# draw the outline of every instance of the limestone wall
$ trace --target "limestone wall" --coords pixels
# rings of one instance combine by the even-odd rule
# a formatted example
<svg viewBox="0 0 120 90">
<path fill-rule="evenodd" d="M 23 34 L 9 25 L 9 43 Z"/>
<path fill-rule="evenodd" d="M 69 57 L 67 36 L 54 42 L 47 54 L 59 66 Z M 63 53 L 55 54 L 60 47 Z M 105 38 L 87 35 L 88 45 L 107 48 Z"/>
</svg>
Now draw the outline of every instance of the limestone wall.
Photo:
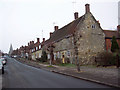
<svg viewBox="0 0 120 90">
<path fill-rule="evenodd" d="M 61 58 L 62 60 L 62 55 L 66 56 L 65 57 L 65 58 L 69 58 L 69 59 L 72 64 L 73 56 L 74 56 L 73 49 L 73 41 L 72 37 L 67 37 L 69 38 L 65 38 L 54 44 L 55 48 L 54 49 L 54 60 L 56 60 L 56 58 Z"/>
<path fill-rule="evenodd" d="M 81 64 L 90 64 L 94 63 L 94 58 L 92 57 L 94 57 L 99 53 L 103 52 L 105 49 L 105 36 L 103 31 L 100 27 L 98 23 L 95 21 L 94 17 L 90 14 L 86 14 L 85 19 L 82 24 L 78 25 L 77 29 L 79 30 L 76 32 L 76 37 L 78 40 L 77 44 L 78 46 L 79 59 Z"/>
<path fill-rule="evenodd" d="M 68 58 L 69 58 L 71 63 L 75 63 L 75 58 L 74 60 L 75 55 L 74 42 L 75 39 L 77 42 L 76 44 L 78 48 L 78 55 L 80 63 L 81 64 L 94 64 L 94 56 L 95 58 L 97 54 L 103 52 L 105 49 L 105 35 L 99 24 L 92 15 L 91 13 L 87 13 L 89 14 L 85 14 L 85 16 L 82 22 L 81 20 L 80 22 L 77 26 L 76 29 L 75 38 L 74 40 L 73 36 L 69 37 L 70 38 L 65 38 L 59 41 L 54 44 L 55 47 L 53 51 L 54 51 L 54 60 L 56 60 L 56 58 L 62 58 L 62 54 L 63 55 Z"/>
</svg>

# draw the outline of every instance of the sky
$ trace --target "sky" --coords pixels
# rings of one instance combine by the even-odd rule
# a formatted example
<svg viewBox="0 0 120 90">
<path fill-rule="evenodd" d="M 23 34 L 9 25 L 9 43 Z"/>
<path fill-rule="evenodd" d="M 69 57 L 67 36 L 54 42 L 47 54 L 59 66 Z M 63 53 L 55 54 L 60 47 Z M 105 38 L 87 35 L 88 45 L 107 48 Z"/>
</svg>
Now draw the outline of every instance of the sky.
<svg viewBox="0 0 120 90">
<path fill-rule="evenodd" d="M 118 25 L 120 25 L 120 0 L 118 3 Z"/>
<path fill-rule="evenodd" d="M 90 4 L 90 10 L 91 12 L 94 16 L 96 20 L 99 20 L 101 27 L 106 30 L 116 30 L 117 24 L 118 26 L 118 1 L 120 0 L 0 0 L 0 51 L 1 49 L 4 53 L 8 53 L 9 52 L 10 44 L 12 44 L 14 50 L 15 49 L 21 47 L 23 44 L 23 46 L 28 45 L 28 42 L 32 41 L 36 42 L 36 38 L 40 38 L 40 42 L 42 42 L 42 38 L 48 39 L 49 37 L 49 33 L 54 31 L 54 26 L 56 25 L 60 27 L 58 28 L 61 28 L 69 23 L 74 20 L 74 12 L 78 12 L 79 13 L 79 17 L 85 14 L 85 5 L 86 3 Z"/>
</svg>

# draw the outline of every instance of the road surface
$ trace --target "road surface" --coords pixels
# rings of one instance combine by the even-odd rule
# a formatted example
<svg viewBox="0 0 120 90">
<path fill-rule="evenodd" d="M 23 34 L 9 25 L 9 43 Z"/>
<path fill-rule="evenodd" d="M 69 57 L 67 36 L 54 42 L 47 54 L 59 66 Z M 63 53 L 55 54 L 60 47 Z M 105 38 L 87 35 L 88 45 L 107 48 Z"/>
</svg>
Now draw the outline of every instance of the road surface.
<svg viewBox="0 0 120 90">
<path fill-rule="evenodd" d="M 67 76 L 62 75 L 48 71 L 36 68 L 23 64 L 19 62 L 14 59 L 10 58 L 8 58 L 8 60 L 6 61 L 8 61 L 6 66 L 5 67 L 5 74 L 1 77 L 3 77 L 3 81 L 2 86 L 4 88 L 110 88 L 110 87 L 103 85 L 82 80 Z"/>
</svg>

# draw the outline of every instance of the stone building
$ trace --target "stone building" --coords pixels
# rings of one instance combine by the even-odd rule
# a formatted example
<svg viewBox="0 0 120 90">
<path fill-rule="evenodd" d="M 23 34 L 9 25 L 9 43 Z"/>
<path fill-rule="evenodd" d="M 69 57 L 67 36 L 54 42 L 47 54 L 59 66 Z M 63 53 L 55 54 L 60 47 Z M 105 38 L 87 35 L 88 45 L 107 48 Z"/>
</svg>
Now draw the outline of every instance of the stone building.
<svg viewBox="0 0 120 90">
<path fill-rule="evenodd" d="M 35 60 L 37 60 L 35 59 L 39 57 L 39 53 L 38 52 L 40 49 L 40 42 L 39 38 L 37 38 L 37 42 L 35 44 L 34 42 L 34 47 L 32 48 L 32 52 L 31 56 L 32 54 L 32 59 Z"/>
<path fill-rule="evenodd" d="M 52 33 L 50 33 L 50 37 L 46 42 L 45 40 L 44 47 L 49 56 L 50 53 L 47 50 L 48 47 L 52 44 L 54 46 L 53 51 L 54 56 L 54 60 L 56 60 L 60 58 L 63 58 L 63 56 L 67 59 L 69 59 L 71 63 L 75 63 L 75 59 L 76 53 L 75 55 L 76 51 L 77 51 L 79 62 L 80 60 L 80 64 L 94 64 L 94 57 L 98 55 L 96 54 L 103 52 L 105 49 L 105 35 L 102 28 L 101 27 L 99 23 L 95 18 L 90 11 L 90 6 L 91 5 L 87 4 L 85 6 L 85 14 L 83 16 L 79 17 L 78 16 L 78 12 L 75 12 L 74 14 L 75 20 L 71 22 L 63 27 L 59 29 L 58 30 L 58 26 L 55 26 L 55 31 Z"/>
<path fill-rule="evenodd" d="M 42 54 L 42 48 L 43 44 L 42 46 L 43 42 L 45 42 L 45 38 L 43 38 L 43 40 L 40 44 L 39 38 L 37 38 L 37 42 L 35 43 L 34 44 L 34 48 L 33 46 L 31 53 L 32 51 L 31 56 L 33 61 L 34 60 L 41 58 Z"/>
</svg>

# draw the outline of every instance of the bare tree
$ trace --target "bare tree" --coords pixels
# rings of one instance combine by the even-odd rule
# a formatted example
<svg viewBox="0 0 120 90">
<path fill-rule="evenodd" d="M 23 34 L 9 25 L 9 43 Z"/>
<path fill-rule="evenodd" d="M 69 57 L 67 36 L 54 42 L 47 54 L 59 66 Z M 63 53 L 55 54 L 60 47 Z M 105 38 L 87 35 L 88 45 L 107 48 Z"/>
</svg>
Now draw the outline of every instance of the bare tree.
<svg viewBox="0 0 120 90">
<path fill-rule="evenodd" d="M 56 47 L 52 44 L 54 43 L 50 43 L 50 45 L 49 45 L 47 50 L 50 52 L 50 64 L 51 66 L 54 60 L 53 48 L 54 48 Z"/>
<path fill-rule="evenodd" d="M 78 49 L 77 40 L 77 36 L 75 35 L 75 31 L 73 34 L 73 38 L 74 48 L 74 53 L 75 57 L 74 55 L 77 67 L 77 71 L 80 72 L 80 67 L 78 55 Z"/>
</svg>

